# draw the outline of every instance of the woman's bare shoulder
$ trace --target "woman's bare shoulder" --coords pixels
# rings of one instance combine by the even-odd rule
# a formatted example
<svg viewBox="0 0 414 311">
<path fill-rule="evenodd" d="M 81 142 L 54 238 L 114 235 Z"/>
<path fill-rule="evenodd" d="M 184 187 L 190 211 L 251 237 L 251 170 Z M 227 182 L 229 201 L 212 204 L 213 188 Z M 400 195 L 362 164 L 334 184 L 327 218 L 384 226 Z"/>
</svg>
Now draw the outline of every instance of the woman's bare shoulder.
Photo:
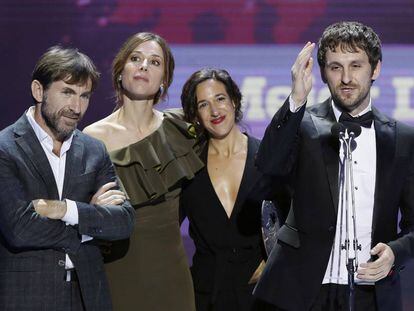
<svg viewBox="0 0 414 311">
<path fill-rule="evenodd" d="M 114 112 L 106 117 L 85 127 L 83 130 L 84 133 L 100 140 L 105 141 L 105 138 L 107 138 L 113 135 L 118 129 L 119 131 L 120 126 L 116 121 L 116 119 L 114 115 Z"/>
</svg>

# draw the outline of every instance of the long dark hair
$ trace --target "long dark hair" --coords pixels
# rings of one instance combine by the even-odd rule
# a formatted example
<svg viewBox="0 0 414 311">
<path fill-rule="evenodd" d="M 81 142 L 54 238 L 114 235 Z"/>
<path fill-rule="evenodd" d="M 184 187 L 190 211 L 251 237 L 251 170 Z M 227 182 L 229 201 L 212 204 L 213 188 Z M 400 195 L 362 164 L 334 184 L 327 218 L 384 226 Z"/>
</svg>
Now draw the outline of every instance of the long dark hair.
<svg viewBox="0 0 414 311">
<path fill-rule="evenodd" d="M 183 87 L 181 97 L 181 102 L 185 116 L 186 122 L 195 123 L 197 116 L 197 106 L 196 89 L 199 84 L 207 80 L 213 79 L 222 83 L 225 87 L 227 93 L 235 106 L 235 122 L 238 123 L 241 121 L 242 117 L 241 105 L 242 95 L 237 85 L 226 70 L 213 68 L 204 68 L 193 73 L 186 82 Z"/>
</svg>

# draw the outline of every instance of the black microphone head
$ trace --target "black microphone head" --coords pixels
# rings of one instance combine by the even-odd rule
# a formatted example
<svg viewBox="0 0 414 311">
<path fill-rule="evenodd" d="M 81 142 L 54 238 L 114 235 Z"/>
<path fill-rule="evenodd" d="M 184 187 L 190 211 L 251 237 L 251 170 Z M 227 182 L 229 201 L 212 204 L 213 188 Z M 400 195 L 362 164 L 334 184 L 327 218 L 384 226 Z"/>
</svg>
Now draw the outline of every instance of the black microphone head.
<svg viewBox="0 0 414 311">
<path fill-rule="evenodd" d="M 346 126 L 347 131 L 348 129 L 348 134 L 351 135 L 352 135 L 353 132 L 353 138 L 354 138 L 358 137 L 361 133 L 361 126 L 359 124 L 355 123 L 347 123 Z"/>
<path fill-rule="evenodd" d="M 357 146 L 357 142 L 353 139 L 351 141 L 350 147 L 352 152 L 353 151 L 355 150 Z"/>
<path fill-rule="evenodd" d="M 344 133 L 345 131 L 345 126 L 341 123 L 334 123 L 332 127 L 331 128 L 331 133 L 334 137 L 338 138 L 340 137 L 340 133 Z"/>
</svg>

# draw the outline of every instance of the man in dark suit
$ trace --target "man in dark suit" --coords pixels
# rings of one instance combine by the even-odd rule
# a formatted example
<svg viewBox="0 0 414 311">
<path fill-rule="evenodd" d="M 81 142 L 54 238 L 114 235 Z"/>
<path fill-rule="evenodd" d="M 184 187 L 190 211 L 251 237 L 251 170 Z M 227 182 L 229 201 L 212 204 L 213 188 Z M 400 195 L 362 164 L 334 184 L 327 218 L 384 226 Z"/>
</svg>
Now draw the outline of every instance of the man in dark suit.
<svg viewBox="0 0 414 311">
<path fill-rule="evenodd" d="M 346 225 L 345 212 L 342 198 L 343 146 L 331 133 L 331 128 L 337 121 L 362 122 L 361 133 L 356 139 L 356 148 L 352 154 L 356 217 L 356 238 L 359 246 L 355 252 L 351 237 L 350 257 L 358 256 L 355 296 L 356 310 L 401 310 L 401 291 L 399 274 L 407 260 L 414 257 L 414 130 L 385 116 L 371 105 L 370 89 L 373 82 L 380 74 L 382 57 L 380 39 L 371 28 L 356 22 L 341 22 L 329 26 L 324 32 L 318 44 L 318 60 L 323 81 L 328 85 L 332 97 L 321 104 L 306 108 L 306 99 L 312 87 L 311 73 L 313 64 L 312 54 L 315 44 L 308 42 L 298 56 L 292 68 L 292 93 L 273 119 L 266 132 L 259 150 L 256 163 L 262 172 L 287 179 L 291 188 L 291 213 L 285 224 L 278 233 L 278 241 L 270 256 L 260 281 L 255 290 L 255 295 L 275 306 L 274 310 L 348 310 L 348 279 L 346 251 L 343 247 L 346 242 Z M 400 232 L 398 232 L 399 211 L 401 213 Z"/>
<path fill-rule="evenodd" d="M 76 50 L 53 47 L 40 58 L 33 72 L 31 90 L 35 105 L 31 107 L 13 124 L 0 132 L 0 310 L 112 310 L 107 280 L 103 268 L 103 260 L 98 246 L 98 240 L 113 240 L 127 238 L 133 230 L 134 214 L 133 209 L 120 191 L 109 189 L 116 185 L 114 169 L 102 143 L 75 129 L 87 108 L 91 94 L 97 83 L 99 74 L 89 58 Z"/>
</svg>

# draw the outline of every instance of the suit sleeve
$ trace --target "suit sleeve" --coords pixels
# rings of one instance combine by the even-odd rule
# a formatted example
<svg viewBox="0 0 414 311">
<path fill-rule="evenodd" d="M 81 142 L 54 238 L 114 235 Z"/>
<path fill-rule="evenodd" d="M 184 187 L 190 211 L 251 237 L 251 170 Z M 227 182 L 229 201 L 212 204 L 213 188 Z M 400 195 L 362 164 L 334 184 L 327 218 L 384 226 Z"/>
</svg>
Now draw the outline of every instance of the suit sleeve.
<svg viewBox="0 0 414 311">
<path fill-rule="evenodd" d="M 133 207 L 132 207 L 127 199 L 122 205 L 115 205 L 101 206 L 78 201 L 76 202 L 78 209 L 79 219 L 78 230 L 81 235 L 86 235 L 104 240 L 118 240 L 128 238 L 131 234 L 133 229 L 135 214 Z M 101 152 L 102 156 L 100 163 L 101 165 L 96 178 L 96 191 L 103 185 L 109 182 L 117 180 L 113 165 L 105 149 L 102 144 Z"/>
<path fill-rule="evenodd" d="M 19 172 L 13 158 L 6 152 L 0 149 L 0 232 L 8 247 L 15 250 L 48 249 L 54 249 L 69 253 L 76 253 L 81 243 L 77 230 L 70 226 L 66 226 L 62 221 L 52 220 L 41 216 L 35 212 L 32 202 L 34 198 L 30 197 L 26 189 L 29 187 L 35 188 L 39 182 L 34 177 L 30 178 L 22 178 L 30 175 L 31 171 Z"/>
<path fill-rule="evenodd" d="M 401 195 L 400 204 L 401 217 L 400 224 L 400 230 L 399 238 L 388 243 L 392 250 L 395 256 L 395 260 L 394 265 L 397 270 L 400 270 L 408 260 L 414 258 L 414 154 L 411 154 L 409 172 L 406 178 Z"/>
<path fill-rule="evenodd" d="M 289 99 L 287 99 L 283 105 L 275 115 L 266 130 L 257 155 L 256 164 L 258 168 L 262 173 L 280 177 L 289 175 L 294 168 L 298 149 L 300 124 L 304 114 L 306 105 L 302 106 L 299 111 L 294 113 L 290 112 L 289 103 Z"/>
</svg>

